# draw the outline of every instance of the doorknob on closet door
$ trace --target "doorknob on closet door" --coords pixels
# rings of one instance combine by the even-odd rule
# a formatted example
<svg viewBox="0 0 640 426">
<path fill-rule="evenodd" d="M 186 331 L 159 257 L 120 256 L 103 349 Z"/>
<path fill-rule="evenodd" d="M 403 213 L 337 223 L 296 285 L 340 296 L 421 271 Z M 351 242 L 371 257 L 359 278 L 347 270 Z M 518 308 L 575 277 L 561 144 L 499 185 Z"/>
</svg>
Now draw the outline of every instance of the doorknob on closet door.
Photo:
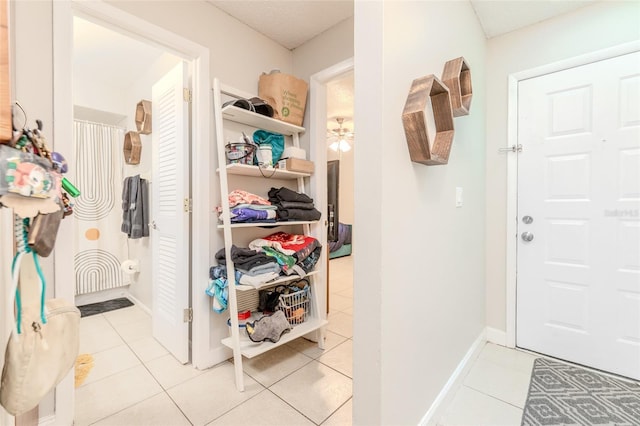
<svg viewBox="0 0 640 426">
<path fill-rule="evenodd" d="M 151 222 L 151 227 L 155 230 L 157 229 L 156 222 L 154 221 Z"/>
<path fill-rule="evenodd" d="M 522 240 L 526 242 L 529 242 L 533 240 L 534 238 L 534 234 L 530 232 L 523 232 L 521 235 Z"/>
<path fill-rule="evenodd" d="M 533 218 L 531 216 L 527 215 L 522 217 L 522 222 L 525 224 L 531 224 L 533 222 Z"/>
</svg>

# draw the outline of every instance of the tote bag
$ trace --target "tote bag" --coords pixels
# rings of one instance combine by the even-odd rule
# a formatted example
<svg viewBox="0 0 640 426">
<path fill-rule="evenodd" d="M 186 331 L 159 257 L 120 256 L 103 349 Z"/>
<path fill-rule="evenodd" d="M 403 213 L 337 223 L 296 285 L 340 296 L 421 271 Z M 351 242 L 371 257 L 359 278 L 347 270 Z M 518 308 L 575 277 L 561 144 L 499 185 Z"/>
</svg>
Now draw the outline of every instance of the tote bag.
<svg viewBox="0 0 640 426">
<path fill-rule="evenodd" d="M 21 291 L 26 300 L 21 300 L 21 292 L 16 289 L 16 322 L 6 348 L 5 358 L 0 387 L 0 404 L 13 416 L 27 412 L 39 404 L 43 397 L 61 381 L 74 365 L 79 349 L 79 333 L 80 311 L 64 299 L 50 299 L 44 303 L 45 283 L 39 267 L 36 252 L 25 253 L 21 252 L 14 259 L 12 270 L 12 282 L 15 289 L 19 280 L 21 288 L 32 287 L 27 291 Z M 29 293 L 36 294 L 34 286 L 40 286 L 39 297 L 29 297 Z"/>
</svg>

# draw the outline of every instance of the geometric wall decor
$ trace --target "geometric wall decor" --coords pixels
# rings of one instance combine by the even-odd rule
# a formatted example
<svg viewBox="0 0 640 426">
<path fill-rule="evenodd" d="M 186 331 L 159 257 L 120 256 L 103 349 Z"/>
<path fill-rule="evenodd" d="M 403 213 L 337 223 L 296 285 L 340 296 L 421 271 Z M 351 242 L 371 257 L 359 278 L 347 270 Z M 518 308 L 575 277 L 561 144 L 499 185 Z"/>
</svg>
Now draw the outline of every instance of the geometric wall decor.
<svg viewBox="0 0 640 426">
<path fill-rule="evenodd" d="M 146 100 L 142 100 L 136 105 L 135 121 L 138 132 L 145 135 L 150 134 L 152 130 L 151 101 Z"/>
<path fill-rule="evenodd" d="M 445 84 L 432 74 L 414 80 L 411 87 L 402 115 L 402 119 L 410 155 L 412 161 L 427 165 L 438 165 L 447 164 L 454 136 L 454 129 L 451 99 L 449 90 Z"/>
<path fill-rule="evenodd" d="M 472 97 L 472 89 L 470 69 L 463 56 L 449 61 L 445 64 L 442 75 L 442 81 L 448 87 L 450 92 L 453 112 L 453 117 L 468 115 Z"/>
<path fill-rule="evenodd" d="M 140 137 L 138 133 L 134 131 L 130 131 L 125 134 L 124 139 L 123 152 L 126 164 L 139 164 L 141 155 L 141 142 Z"/>
</svg>

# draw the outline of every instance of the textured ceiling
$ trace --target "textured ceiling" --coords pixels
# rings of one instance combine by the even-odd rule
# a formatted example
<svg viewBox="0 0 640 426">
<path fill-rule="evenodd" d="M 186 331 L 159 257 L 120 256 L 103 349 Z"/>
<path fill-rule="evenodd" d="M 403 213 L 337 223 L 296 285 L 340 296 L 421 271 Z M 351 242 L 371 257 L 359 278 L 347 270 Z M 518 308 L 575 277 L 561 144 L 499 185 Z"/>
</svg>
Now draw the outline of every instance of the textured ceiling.
<svg viewBox="0 0 640 426">
<path fill-rule="evenodd" d="M 596 1 L 556 0 L 470 0 L 487 38 L 491 38 L 522 28 L 594 3 Z"/>
<path fill-rule="evenodd" d="M 353 0 L 207 0 L 212 4 L 264 35 L 289 49 L 294 49 L 340 22 L 353 16 Z M 470 0 L 488 39 L 574 10 L 595 2 L 594 0 Z"/>
<path fill-rule="evenodd" d="M 342 21 L 353 16 L 353 0 L 290 0 L 286 1 L 278 0 L 209 0 L 209 2 L 245 24 L 290 50 L 299 46 Z"/>
</svg>

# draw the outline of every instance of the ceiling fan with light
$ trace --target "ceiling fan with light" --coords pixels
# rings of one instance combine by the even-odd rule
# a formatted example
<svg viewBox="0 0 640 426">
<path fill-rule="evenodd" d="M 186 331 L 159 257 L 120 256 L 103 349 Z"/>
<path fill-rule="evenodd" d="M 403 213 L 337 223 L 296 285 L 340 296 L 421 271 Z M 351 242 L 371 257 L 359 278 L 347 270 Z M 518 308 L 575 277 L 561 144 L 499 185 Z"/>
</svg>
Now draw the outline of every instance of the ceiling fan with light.
<svg viewBox="0 0 640 426">
<path fill-rule="evenodd" d="M 334 151 L 348 152 L 347 151 L 351 150 L 354 136 L 354 132 L 344 127 L 343 126 L 345 119 L 344 117 L 336 117 L 335 119 L 339 126 L 338 128 L 330 129 L 328 131 L 328 141 L 332 143 L 328 147 Z"/>
</svg>

